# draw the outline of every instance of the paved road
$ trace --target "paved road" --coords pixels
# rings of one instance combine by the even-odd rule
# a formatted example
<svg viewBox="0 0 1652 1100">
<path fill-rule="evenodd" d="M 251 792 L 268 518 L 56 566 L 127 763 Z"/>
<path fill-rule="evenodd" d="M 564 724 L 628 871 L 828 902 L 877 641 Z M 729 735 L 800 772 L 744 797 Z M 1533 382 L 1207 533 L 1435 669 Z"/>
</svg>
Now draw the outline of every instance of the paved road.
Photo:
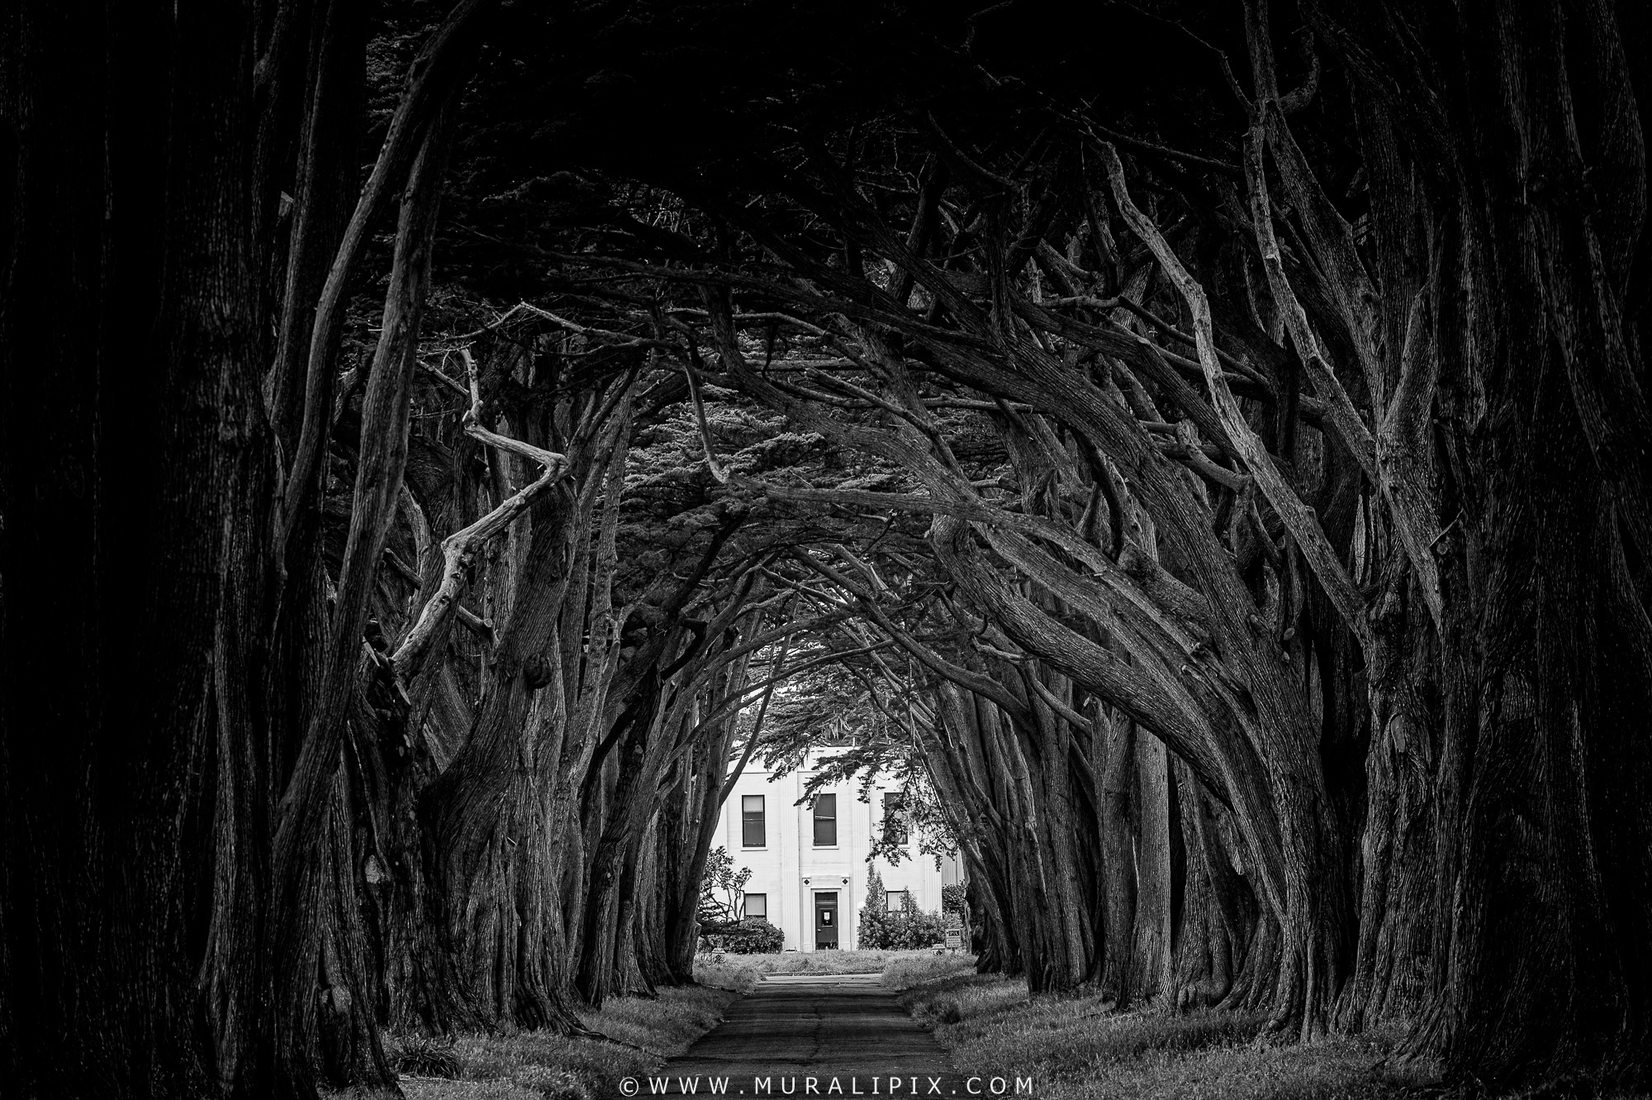
<svg viewBox="0 0 1652 1100">
<path fill-rule="evenodd" d="M 952 1070 L 940 1045 L 913 1021 L 875 975 L 812 976 L 772 976 L 731 1006 L 725 1020 L 662 1070 L 659 1078 L 640 1082 L 641 1096 L 871 1096 L 895 1098 L 969 1096 L 965 1081 Z"/>
</svg>

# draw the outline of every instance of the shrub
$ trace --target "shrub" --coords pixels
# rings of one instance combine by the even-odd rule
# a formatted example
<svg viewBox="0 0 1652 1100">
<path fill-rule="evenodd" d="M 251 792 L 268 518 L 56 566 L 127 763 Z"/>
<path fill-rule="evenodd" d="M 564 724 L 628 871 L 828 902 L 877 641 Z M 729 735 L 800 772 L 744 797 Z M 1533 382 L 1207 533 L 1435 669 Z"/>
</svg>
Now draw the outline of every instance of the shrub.
<svg viewBox="0 0 1652 1100">
<path fill-rule="evenodd" d="M 887 912 L 887 894 L 877 869 L 873 867 L 869 873 L 867 894 L 859 915 L 857 941 L 858 947 L 863 950 L 880 950 L 892 947 L 894 916 Z"/>
<path fill-rule="evenodd" d="M 784 934 L 779 928 L 763 918 L 746 918 L 739 922 L 740 930 L 737 938 L 730 943 L 729 951 L 746 954 L 760 954 L 777 953 L 782 950 L 784 942 Z"/>
<path fill-rule="evenodd" d="M 909 893 L 903 899 L 901 910 L 894 913 L 887 912 L 887 894 L 876 868 L 870 872 L 867 895 L 859 917 L 858 946 L 864 950 L 902 950 L 924 948 L 945 941 L 945 924 L 940 914 L 923 912 L 917 908 Z"/>
<path fill-rule="evenodd" d="M 941 914 L 919 910 L 909 894 L 904 897 L 901 912 L 892 915 L 889 948 L 894 949 L 918 949 L 945 942 L 945 925 Z"/>
<path fill-rule="evenodd" d="M 914 949 L 928 947 L 945 942 L 945 925 L 940 913 L 926 912 L 915 909 L 900 913 L 895 924 L 892 949 Z"/>
<path fill-rule="evenodd" d="M 755 954 L 778 953 L 783 949 L 784 933 L 765 919 L 756 917 L 707 927 L 704 933 L 705 944 L 712 952 L 726 952 L 734 954 Z"/>
</svg>

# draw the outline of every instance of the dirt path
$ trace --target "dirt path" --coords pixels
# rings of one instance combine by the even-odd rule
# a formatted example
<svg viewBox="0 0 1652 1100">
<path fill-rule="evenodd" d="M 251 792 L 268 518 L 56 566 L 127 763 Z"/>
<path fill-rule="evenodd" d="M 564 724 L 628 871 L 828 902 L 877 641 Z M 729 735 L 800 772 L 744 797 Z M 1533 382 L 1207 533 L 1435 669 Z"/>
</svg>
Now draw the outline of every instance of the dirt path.
<svg viewBox="0 0 1652 1100">
<path fill-rule="evenodd" d="M 727 1018 L 653 1078 L 638 1082 L 640 1096 L 875 1096 L 879 1097 L 970 1096 L 967 1080 L 951 1070 L 941 1046 L 909 1017 L 876 975 L 772 976 L 731 1007 Z"/>
</svg>

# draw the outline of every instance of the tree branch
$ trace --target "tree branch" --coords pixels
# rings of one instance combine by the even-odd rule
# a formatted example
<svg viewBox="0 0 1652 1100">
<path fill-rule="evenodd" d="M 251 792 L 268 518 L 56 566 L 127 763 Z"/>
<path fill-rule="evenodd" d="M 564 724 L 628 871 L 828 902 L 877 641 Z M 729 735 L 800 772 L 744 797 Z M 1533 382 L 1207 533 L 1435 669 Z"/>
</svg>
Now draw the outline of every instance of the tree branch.
<svg viewBox="0 0 1652 1100">
<path fill-rule="evenodd" d="M 1192 277 L 1158 229 L 1131 200 L 1117 152 L 1107 150 L 1107 166 L 1116 203 L 1134 231 L 1152 251 L 1181 294 L 1192 316 L 1199 357 L 1217 412 L 1256 483 L 1271 504 L 1314 571 L 1331 602 L 1366 654 L 1370 653 L 1374 640 L 1363 597 L 1342 565 L 1316 517 L 1285 480 L 1256 431 L 1251 427 L 1228 383 L 1216 356 L 1210 307 L 1202 286 Z"/>
<path fill-rule="evenodd" d="M 391 659 L 404 679 L 415 676 L 450 614 L 462 613 L 458 600 L 477 553 L 484 544 L 505 529 L 570 472 L 571 465 L 567 457 L 492 432 L 481 424 L 482 402 L 476 363 L 469 350 L 460 352 L 467 367 L 471 404 L 465 415 L 464 431 L 487 446 L 524 457 L 540 466 L 540 475 L 473 523 L 448 536 L 442 543 L 443 569 L 441 581 Z"/>
</svg>

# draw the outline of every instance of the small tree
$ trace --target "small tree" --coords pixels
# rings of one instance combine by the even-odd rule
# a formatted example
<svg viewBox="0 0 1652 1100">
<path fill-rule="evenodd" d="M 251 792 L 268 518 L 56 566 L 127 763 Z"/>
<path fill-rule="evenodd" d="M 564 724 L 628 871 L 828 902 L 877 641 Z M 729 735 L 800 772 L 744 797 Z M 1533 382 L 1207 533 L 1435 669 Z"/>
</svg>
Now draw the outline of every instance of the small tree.
<svg viewBox="0 0 1652 1100">
<path fill-rule="evenodd" d="M 734 869 L 731 856 L 723 846 L 718 846 L 708 854 L 702 887 L 699 917 L 702 926 L 709 930 L 735 923 L 740 920 L 743 898 L 743 887 L 751 879 L 752 871 L 748 868 Z"/>
<path fill-rule="evenodd" d="M 887 910 L 887 894 L 879 872 L 875 866 L 870 871 L 866 898 L 859 915 L 857 942 L 859 948 L 867 950 L 887 948 L 891 944 L 893 920 Z"/>
<path fill-rule="evenodd" d="M 925 948 L 944 941 L 945 931 L 943 920 L 939 913 L 922 911 L 917 905 L 909 891 L 902 894 L 901 911 L 893 916 L 889 947 L 896 949 L 914 949 Z"/>
</svg>

